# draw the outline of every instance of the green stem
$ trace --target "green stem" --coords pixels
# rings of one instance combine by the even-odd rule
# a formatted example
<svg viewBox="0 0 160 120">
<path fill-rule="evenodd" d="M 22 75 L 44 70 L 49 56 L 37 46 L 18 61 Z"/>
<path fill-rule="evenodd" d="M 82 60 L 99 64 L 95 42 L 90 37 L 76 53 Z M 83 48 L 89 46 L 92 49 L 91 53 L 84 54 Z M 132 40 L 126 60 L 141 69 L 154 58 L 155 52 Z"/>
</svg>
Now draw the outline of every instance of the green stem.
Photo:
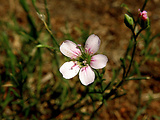
<svg viewBox="0 0 160 120">
<path fill-rule="evenodd" d="M 135 40 L 134 45 L 134 46 L 131 59 L 128 69 L 126 73 L 125 78 L 129 75 L 128 74 L 130 71 L 133 60 L 135 53 L 137 42 Z"/>
<path fill-rule="evenodd" d="M 138 107 L 137 105 L 138 111 L 140 109 L 141 105 L 141 96 L 142 92 L 141 83 L 141 79 L 138 84 L 138 92 L 139 90 L 138 95 Z"/>
<path fill-rule="evenodd" d="M 39 57 L 39 74 L 38 72 L 39 76 L 38 74 L 37 88 L 37 97 L 41 96 L 40 95 L 41 85 L 42 71 L 42 50 L 41 49 L 37 49 L 37 50 Z"/>
<path fill-rule="evenodd" d="M 129 72 L 130 72 L 131 68 L 134 58 L 137 44 L 137 38 L 139 35 L 144 29 L 140 29 L 136 35 L 135 32 L 134 32 L 138 22 L 138 18 L 136 22 L 134 19 L 134 22 L 135 24 L 133 28 L 131 28 L 131 30 L 133 34 L 134 44 L 131 58 L 128 69 L 127 70 L 126 72 L 126 67 L 124 65 L 120 67 L 122 68 L 119 69 L 123 68 L 123 75 L 122 80 L 114 87 L 116 88 L 112 88 L 108 94 L 104 94 L 103 97 L 103 99 L 107 100 L 108 99 L 117 92 L 117 90 L 124 82 L 128 76 Z M 95 115 L 93 114 L 98 111 L 103 105 L 103 101 L 102 104 L 98 107 L 96 111 L 95 110 L 91 117 Z M 142 11 L 146 5 L 146 4 L 148 0 L 145 0 L 145 2 L 142 8 Z M 128 54 L 128 52 L 126 52 L 124 59 L 125 59 Z M 105 91 L 108 87 L 108 86 L 103 90 L 103 94 Z M 140 90 L 141 81 L 139 83 L 139 88 Z M 127 49 L 129 50 L 129 46 Z M 141 91 L 140 94 L 141 96 Z M 140 103 L 140 98 L 139 101 Z"/>
<path fill-rule="evenodd" d="M 136 40 L 138 36 L 141 32 L 143 29 L 140 29 L 138 33 L 135 35 L 134 30 L 135 29 L 131 29 L 131 30 L 133 34 L 134 41 L 134 45 L 132 53 L 131 61 L 130 61 L 128 69 L 126 73 L 127 74 L 123 73 L 124 74 L 125 74 L 120 82 L 118 83 L 114 89 L 111 89 L 110 93 L 109 93 L 105 95 L 104 96 L 105 99 L 107 99 L 114 94 L 117 90 L 124 82 L 128 76 L 129 73 L 132 65 L 135 53 L 137 42 Z"/>
<path fill-rule="evenodd" d="M 142 31 L 144 29 L 140 29 L 136 35 L 135 36 L 134 29 L 131 29 L 132 33 L 133 33 L 134 43 L 134 47 L 133 48 L 131 60 L 127 71 L 125 77 L 126 78 L 127 77 L 129 72 L 130 72 L 131 66 L 132 65 L 135 53 L 137 42 L 137 40 L 136 40 L 138 36 Z"/>
<path fill-rule="evenodd" d="M 141 11 L 143 11 L 148 1 L 149 0 L 145 0 L 145 1 L 142 7 Z"/>
<path fill-rule="evenodd" d="M 45 8 L 47 15 L 47 23 L 50 29 L 50 16 L 47 4 L 47 0 L 44 0 Z"/>
<path fill-rule="evenodd" d="M 151 78 L 149 77 L 133 77 L 129 78 L 124 79 L 128 81 L 131 80 L 149 80 Z"/>
<path fill-rule="evenodd" d="M 60 47 L 53 35 L 46 22 L 44 20 L 43 22 L 48 32 L 53 40 L 54 45 L 59 48 Z"/>
<path fill-rule="evenodd" d="M 90 120 L 94 117 L 98 110 L 103 106 L 104 102 L 102 101 L 101 105 L 99 105 L 99 106 L 92 114 L 90 118 Z"/>
</svg>

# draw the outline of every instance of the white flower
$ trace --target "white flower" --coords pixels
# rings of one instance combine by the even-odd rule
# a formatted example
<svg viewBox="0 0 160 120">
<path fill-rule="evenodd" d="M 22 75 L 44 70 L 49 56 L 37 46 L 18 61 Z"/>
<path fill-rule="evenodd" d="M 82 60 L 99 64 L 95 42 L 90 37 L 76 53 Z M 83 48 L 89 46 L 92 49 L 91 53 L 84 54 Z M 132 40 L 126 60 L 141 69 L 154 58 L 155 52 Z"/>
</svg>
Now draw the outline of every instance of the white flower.
<svg viewBox="0 0 160 120">
<path fill-rule="evenodd" d="M 60 51 L 66 56 L 71 58 L 74 61 L 66 62 L 64 63 L 59 69 L 65 79 L 69 79 L 72 78 L 78 74 L 79 71 L 79 78 L 82 84 L 86 86 L 94 82 L 95 77 L 95 73 L 94 73 L 93 69 L 100 69 L 105 67 L 108 61 L 108 58 L 104 55 L 101 54 L 93 55 L 94 54 L 98 51 L 100 44 L 101 41 L 100 41 L 99 37 L 93 34 L 89 36 L 85 44 L 85 50 L 82 49 L 81 46 L 77 45 L 71 41 L 69 40 L 64 41 L 60 47 Z"/>
</svg>

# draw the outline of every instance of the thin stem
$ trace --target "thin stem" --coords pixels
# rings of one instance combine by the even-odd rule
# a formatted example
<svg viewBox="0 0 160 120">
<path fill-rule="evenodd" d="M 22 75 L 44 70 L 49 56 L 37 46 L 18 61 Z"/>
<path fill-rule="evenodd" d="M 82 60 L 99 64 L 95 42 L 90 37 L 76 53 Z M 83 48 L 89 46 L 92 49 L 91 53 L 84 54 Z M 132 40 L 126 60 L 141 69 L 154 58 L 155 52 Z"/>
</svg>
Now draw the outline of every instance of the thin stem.
<svg viewBox="0 0 160 120">
<path fill-rule="evenodd" d="M 42 20 L 46 28 L 50 35 L 53 40 L 53 44 L 57 47 L 59 48 L 60 47 L 53 35 L 51 31 L 45 21 L 46 20 Z M 54 53 L 56 63 L 57 67 L 58 70 L 59 68 L 59 60 L 56 49 L 53 53 Z"/>
<path fill-rule="evenodd" d="M 42 50 L 41 49 L 37 49 L 37 50 L 39 57 L 39 74 L 37 84 L 37 97 L 41 96 L 40 95 L 41 85 L 42 71 Z"/>
<path fill-rule="evenodd" d="M 47 21 L 49 28 L 50 26 L 50 16 L 47 4 L 47 0 L 44 0 L 46 12 L 47 14 Z"/>
<path fill-rule="evenodd" d="M 131 67 L 135 53 L 137 42 L 136 43 L 135 41 L 134 46 L 131 59 L 128 69 L 126 73 L 125 77 L 127 77 L 129 72 L 130 72 Z"/>
<path fill-rule="evenodd" d="M 151 78 L 149 77 L 132 77 L 124 79 L 128 81 L 131 80 L 149 80 Z"/>
<path fill-rule="evenodd" d="M 145 1 L 141 10 L 143 11 L 146 5 L 148 0 L 145 0 Z"/>
<path fill-rule="evenodd" d="M 130 71 L 133 60 L 134 58 L 137 42 L 136 40 L 138 36 L 140 34 L 143 29 L 140 29 L 139 32 L 135 36 L 134 29 L 131 29 L 132 33 L 133 33 L 133 38 L 134 38 L 134 47 L 133 46 L 132 57 L 131 57 L 131 60 L 127 71 L 125 76 L 123 76 L 122 80 L 118 83 L 118 85 L 116 85 L 116 88 L 113 89 L 111 89 L 110 93 L 106 94 L 104 97 L 105 99 L 108 99 L 109 97 L 112 96 L 123 83 L 126 79 Z M 125 73 L 123 73 L 124 75 Z M 125 71 L 124 71 L 125 72 Z"/>
<path fill-rule="evenodd" d="M 88 92 L 87 92 L 83 94 L 83 97 L 80 97 L 76 102 L 71 105 L 67 107 L 60 111 L 63 112 L 67 110 L 73 109 L 75 106 L 76 105 L 82 101 L 86 96 Z"/>
<path fill-rule="evenodd" d="M 39 9 L 36 7 L 35 0 L 32 0 L 32 2 L 33 6 L 38 13 L 39 13 Z"/>
<path fill-rule="evenodd" d="M 133 29 L 131 29 L 131 30 L 133 34 L 134 41 L 134 45 L 131 59 L 128 69 L 126 73 L 125 78 L 127 77 L 129 72 L 130 72 L 131 67 L 134 57 L 137 43 L 137 40 L 136 40 L 138 36 L 142 31 L 144 29 L 140 29 L 136 35 L 135 34 Z"/>
<path fill-rule="evenodd" d="M 59 45 L 53 35 L 52 32 L 46 22 L 45 19 L 46 18 L 44 14 L 41 14 L 37 12 L 37 14 L 41 20 L 42 20 L 44 24 L 46 29 L 47 29 L 47 31 L 50 35 L 53 40 L 53 44 L 57 47 L 59 48 Z M 50 24 L 50 23 L 49 22 L 49 24 Z"/>
<path fill-rule="evenodd" d="M 45 21 L 43 21 L 44 24 L 51 37 L 53 40 L 54 45 L 58 47 L 59 49 L 59 45 L 53 35 L 51 31 Z"/>
<path fill-rule="evenodd" d="M 134 58 L 137 44 L 137 38 L 139 35 L 144 29 L 141 29 L 137 32 L 139 33 L 136 33 L 134 32 L 138 22 L 138 18 L 136 22 L 134 19 L 134 22 L 135 24 L 133 28 L 131 28 L 131 30 L 133 34 L 133 36 L 132 36 L 134 40 L 134 44 L 132 53 L 131 58 L 128 69 L 127 70 L 125 66 L 124 65 L 126 64 L 123 64 L 124 60 L 122 63 L 122 65 L 120 69 L 123 68 L 123 76 L 121 81 L 113 88 L 112 88 L 108 94 L 104 94 L 103 97 L 103 99 L 107 100 L 108 99 L 117 92 L 117 90 L 124 82 L 128 76 L 129 72 L 130 72 L 131 68 Z M 91 118 L 95 116 L 94 115 L 103 105 L 103 100 L 102 103 L 93 113 L 91 117 Z M 146 4 L 148 0 L 145 0 L 145 2 L 142 8 L 142 11 L 146 5 Z M 127 51 L 125 56 L 124 59 L 125 59 L 128 54 L 128 51 Z M 141 80 L 139 83 L 139 90 L 141 89 L 140 87 L 141 83 Z M 139 98 L 139 102 L 140 104 L 140 99 L 141 93 L 140 91 L 139 96 L 140 94 Z M 108 86 L 103 90 L 103 94 L 105 91 L 108 87 Z M 129 47 L 126 49 L 129 50 Z"/>
<path fill-rule="evenodd" d="M 101 105 L 93 112 L 90 118 L 90 120 L 94 117 L 98 110 L 103 106 L 104 102 L 102 101 Z"/>
<path fill-rule="evenodd" d="M 138 111 L 140 109 L 141 105 L 141 96 L 142 92 L 141 83 L 141 79 L 138 84 L 138 92 L 139 90 L 138 95 L 138 107 L 137 105 Z"/>
</svg>

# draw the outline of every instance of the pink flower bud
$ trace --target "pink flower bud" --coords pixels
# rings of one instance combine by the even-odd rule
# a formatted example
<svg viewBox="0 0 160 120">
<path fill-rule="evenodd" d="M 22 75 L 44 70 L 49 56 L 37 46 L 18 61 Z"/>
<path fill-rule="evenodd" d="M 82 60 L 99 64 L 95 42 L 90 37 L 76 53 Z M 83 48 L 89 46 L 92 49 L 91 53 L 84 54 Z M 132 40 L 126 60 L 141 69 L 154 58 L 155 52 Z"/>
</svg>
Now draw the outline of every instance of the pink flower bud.
<svg viewBox="0 0 160 120">
<path fill-rule="evenodd" d="M 148 27 L 149 27 L 149 19 L 146 11 L 142 11 L 141 13 L 140 9 L 138 9 L 139 13 L 139 22 L 140 26 L 144 29 Z"/>
<path fill-rule="evenodd" d="M 141 13 L 140 9 L 137 10 L 140 12 L 139 15 L 140 18 L 145 21 L 148 19 L 147 12 L 146 11 L 142 11 Z"/>
</svg>

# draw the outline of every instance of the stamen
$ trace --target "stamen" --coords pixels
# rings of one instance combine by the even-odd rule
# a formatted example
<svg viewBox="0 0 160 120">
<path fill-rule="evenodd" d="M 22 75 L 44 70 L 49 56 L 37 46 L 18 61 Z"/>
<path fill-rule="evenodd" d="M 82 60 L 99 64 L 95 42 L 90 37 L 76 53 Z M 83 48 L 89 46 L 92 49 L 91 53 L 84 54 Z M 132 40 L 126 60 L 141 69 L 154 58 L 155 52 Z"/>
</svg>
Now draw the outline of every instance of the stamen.
<svg viewBox="0 0 160 120">
<path fill-rule="evenodd" d="M 86 65 L 87 61 L 85 60 L 83 61 L 84 67 Z"/>
</svg>

